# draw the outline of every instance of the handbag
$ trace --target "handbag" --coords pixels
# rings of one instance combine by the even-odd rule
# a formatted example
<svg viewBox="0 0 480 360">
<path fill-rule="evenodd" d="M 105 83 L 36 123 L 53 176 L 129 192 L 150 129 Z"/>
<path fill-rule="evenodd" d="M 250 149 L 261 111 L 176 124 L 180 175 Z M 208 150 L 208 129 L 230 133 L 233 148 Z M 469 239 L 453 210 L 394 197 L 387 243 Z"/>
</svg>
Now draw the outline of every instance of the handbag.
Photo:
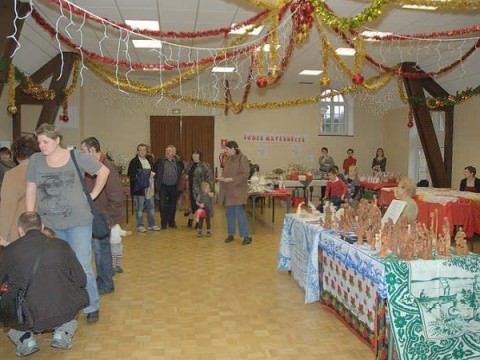
<svg viewBox="0 0 480 360">
<path fill-rule="evenodd" d="M 37 257 L 32 268 L 32 272 L 25 289 L 13 284 L 8 283 L 8 279 L 0 284 L 0 321 L 6 326 L 14 328 L 21 327 L 25 329 L 30 329 L 33 327 L 34 323 L 33 315 L 26 300 L 26 296 L 32 280 L 36 273 L 48 239 L 45 239 L 40 253 Z"/>
<path fill-rule="evenodd" d="M 92 236 L 97 239 L 108 239 L 111 230 L 108 218 L 104 212 L 97 208 L 95 206 L 89 192 L 86 187 L 82 174 L 80 170 L 74 154 L 74 150 L 71 150 L 71 157 L 81 181 L 83 188 L 85 194 L 90 207 L 91 212 L 93 216 L 92 225 Z"/>
</svg>

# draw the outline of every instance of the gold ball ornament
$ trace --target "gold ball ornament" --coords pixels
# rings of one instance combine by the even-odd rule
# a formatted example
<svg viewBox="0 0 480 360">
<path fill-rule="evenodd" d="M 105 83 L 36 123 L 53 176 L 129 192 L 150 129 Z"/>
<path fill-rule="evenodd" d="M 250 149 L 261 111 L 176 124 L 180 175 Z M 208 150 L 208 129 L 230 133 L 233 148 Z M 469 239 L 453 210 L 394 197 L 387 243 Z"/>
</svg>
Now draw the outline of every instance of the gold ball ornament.
<svg viewBox="0 0 480 360">
<path fill-rule="evenodd" d="M 327 76 L 323 76 L 320 80 L 320 86 L 322 87 L 326 87 L 330 85 L 330 78 Z"/>
<path fill-rule="evenodd" d="M 15 105 L 9 105 L 7 108 L 7 110 L 10 114 L 15 115 L 17 113 L 18 109 Z"/>
</svg>

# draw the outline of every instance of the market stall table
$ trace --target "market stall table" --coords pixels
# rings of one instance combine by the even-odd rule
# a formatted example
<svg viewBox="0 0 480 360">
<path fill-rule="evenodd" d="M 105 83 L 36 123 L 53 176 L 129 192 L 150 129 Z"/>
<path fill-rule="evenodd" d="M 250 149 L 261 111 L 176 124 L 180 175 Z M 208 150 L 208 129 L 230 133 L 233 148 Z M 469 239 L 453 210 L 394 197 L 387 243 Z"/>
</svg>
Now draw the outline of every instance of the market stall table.
<svg viewBox="0 0 480 360">
<path fill-rule="evenodd" d="M 257 200 L 262 199 L 260 200 L 270 199 L 272 207 L 272 225 L 275 221 L 275 200 L 284 200 L 286 205 L 286 213 L 288 213 L 290 206 L 292 194 L 289 191 L 273 190 L 271 191 L 255 192 L 251 192 L 247 195 L 252 204 L 252 233 L 255 233 L 256 219 L 256 208 Z M 263 203 L 261 208 L 263 212 Z"/>
</svg>

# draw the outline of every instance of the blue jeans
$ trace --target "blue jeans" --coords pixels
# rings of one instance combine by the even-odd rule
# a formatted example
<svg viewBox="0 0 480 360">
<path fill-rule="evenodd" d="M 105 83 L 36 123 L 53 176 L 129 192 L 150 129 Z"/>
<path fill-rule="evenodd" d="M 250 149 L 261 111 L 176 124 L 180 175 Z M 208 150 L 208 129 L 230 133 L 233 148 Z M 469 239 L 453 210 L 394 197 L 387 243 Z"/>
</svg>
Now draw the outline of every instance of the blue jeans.
<svg viewBox="0 0 480 360">
<path fill-rule="evenodd" d="M 137 228 L 143 226 L 144 226 L 143 221 L 143 211 L 146 210 L 147 212 L 147 218 L 148 226 L 151 227 L 155 226 L 154 212 L 155 212 L 154 202 L 154 198 L 146 199 L 145 196 L 134 195 L 135 206 L 136 210 L 136 224 Z"/>
<path fill-rule="evenodd" d="M 113 273 L 112 256 L 110 243 L 109 238 L 100 239 L 92 238 L 92 246 L 94 251 L 95 257 L 95 261 L 97 277 L 97 285 L 98 289 L 101 289 L 106 291 L 110 291 L 114 289 L 113 277 Z"/>
<path fill-rule="evenodd" d="M 92 266 L 92 224 L 80 226 L 64 229 L 54 229 L 58 238 L 65 240 L 70 245 L 74 252 L 86 275 L 87 283 L 87 290 L 89 297 L 89 305 L 84 309 L 84 313 L 88 313 L 99 310 L 99 298 L 97 286 Z"/>
<path fill-rule="evenodd" d="M 244 206 L 242 205 L 233 205 L 231 206 L 225 206 L 225 210 L 227 221 L 227 230 L 229 236 L 234 236 L 236 231 L 236 222 L 238 221 L 239 230 L 240 236 L 244 238 L 246 237 L 250 237 L 249 229 L 248 228 L 248 224 L 245 213 Z"/>
</svg>

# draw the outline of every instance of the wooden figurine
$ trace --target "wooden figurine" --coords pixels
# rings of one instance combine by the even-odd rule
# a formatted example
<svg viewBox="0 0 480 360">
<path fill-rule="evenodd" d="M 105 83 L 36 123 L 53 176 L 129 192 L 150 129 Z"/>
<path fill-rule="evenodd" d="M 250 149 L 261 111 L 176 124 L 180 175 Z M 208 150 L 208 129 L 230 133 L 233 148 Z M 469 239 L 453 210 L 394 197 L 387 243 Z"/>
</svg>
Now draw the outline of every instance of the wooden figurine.
<svg viewBox="0 0 480 360">
<path fill-rule="evenodd" d="M 456 250 L 457 255 L 468 255 L 469 252 L 467 242 L 465 236 L 465 234 L 462 227 L 460 227 L 455 236 Z"/>
</svg>

